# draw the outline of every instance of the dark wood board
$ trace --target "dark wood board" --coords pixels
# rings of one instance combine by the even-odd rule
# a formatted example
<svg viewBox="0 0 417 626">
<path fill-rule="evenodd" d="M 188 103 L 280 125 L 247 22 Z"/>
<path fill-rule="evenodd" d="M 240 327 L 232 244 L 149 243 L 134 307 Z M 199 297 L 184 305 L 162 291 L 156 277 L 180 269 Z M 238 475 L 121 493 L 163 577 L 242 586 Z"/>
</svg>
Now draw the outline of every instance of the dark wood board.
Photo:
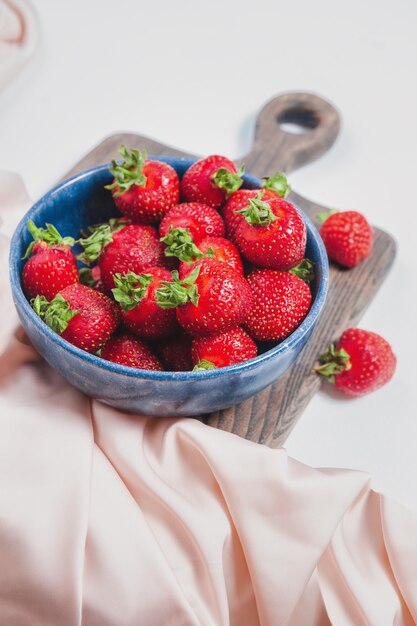
<svg viewBox="0 0 417 626">
<path fill-rule="evenodd" d="M 232 432 L 253 441 L 276 447 L 282 445 L 309 401 L 320 387 L 321 379 L 312 370 L 318 355 L 349 326 L 356 325 L 382 283 L 395 258 L 396 246 L 392 236 L 375 227 L 375 241 L 373 251 L 369 258 L 354 269 L 345 270 L 332 264 L 330 271 L 330 287 L 326 305 L 309 341 L 295 363 L 281 379 L 255 396 L 236 406 L 202 417 L 207 424 Z M 268 176 L 278 170 L 289 172 L 312 161 L 328 150 L 334 142 L 340 129 L 340 117 L 333 105 L 316 95 L 308 93 L 289 93 L 278 96 L 267 103 L 258 115 L 253 146 L 249 154 L 237 160 L 244 163 L 247 171 L 259 176 Z M 118 133 L 110 136 L 100 143 L 73 167 L 66 177 L 117 157 L 118 147 L 122 144 L 136 148 L 146 148 L 150 156 L 194 156 L 140 135 L 129 133 Z M 315 222 L 317 214 L 327 208 L 310 201 L 293 191 L 289 198 Z M 297 134 L 286 130 L 288 124 L 295 125 L 305 131 Z"/>
</svg>

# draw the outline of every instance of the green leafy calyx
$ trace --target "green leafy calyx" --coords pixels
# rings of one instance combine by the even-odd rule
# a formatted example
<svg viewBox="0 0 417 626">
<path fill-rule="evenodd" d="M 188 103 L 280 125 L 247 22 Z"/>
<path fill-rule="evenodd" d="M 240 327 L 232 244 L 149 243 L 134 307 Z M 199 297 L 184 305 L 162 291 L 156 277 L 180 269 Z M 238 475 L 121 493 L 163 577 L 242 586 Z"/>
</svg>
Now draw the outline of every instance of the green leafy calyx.
<svg viewBox="0 0 417 626">
<path fill-rule="evenodd" d="M 328 209 L 330 210 L 323 211 L 316 215 L 317 222 L 321 225 L 322 224 L 327 220 L 327 218 L 334 214 L 339 212 L 338 210 L 334 209 Z"/>
<path fill-rule="evenodd" d="M 24 259 L 29 257 L 36 242 L 43 241 L 49 246 L 66 245 L 73 246 L 75 242 L 72 237 L 62 237 L 56 228 L 51 224 L 47 223 L 45 229 L 37 227 L 32 220 L 28 220 L 27 225 L 29 231 L 32 236 L 34 241 L 29 245 L 23 258 Z"/>
<path fill-rule="evenodd" d="M 215 173 L 212 178 L 212 182 L 219 188 L 225 190 L 228 196 L 232 193 L 236 191 L 241 187 L 243 183 L 243 179 L 244 167 L 240 166 L 236 173 L 231 172 L 225 168 L 219 168 Z"/>
<path fill-rule="evenodd" d="M 263 187 L 271 190 L 277 193 L 280 197 L 284 198 L 291 192 L 291 187 L 288 182 L 286 175 L 282 172 L 278 171 L 268 178 L 264 179 Z"/>
<path fill-rule="evenodd" d="M 205 371 L 209 370 L 216 369 L 216 366 L 211 362 L 205 359 L 203 359 L 196 365 L 195 365 L 192 371 Z"/>
<path fill-rule="evenodd" d="M 342 372 L 350 370 L 351 368 L 350 356 L 344 349 L 336 350 L 334 344 L 331 344 L 327 350 L 319 359 L 319 365 L 314 368 L 317 373 L 327 378 L 330 383 L 334 383 L 335 377 Z"/>
<path fill-rule="evenodd" d="M 296 275 L 307 283 L 310 283 L 314 278 L 314 265 L 312 261 L 306 258 L 298 264 L 290 269 L 289 273 Z"/>
<path fill-rule="evenodd" d="M 243 215 L 245 219 L 249 224 L 257 226 L 268 226 L 277 219 L 267 202 L 262 201 L 263 192 L 259 192 L 254 198 L 249 198 L 249 204 L 241 210 L 236 211 L 236 213 Z"/>
<path fill-rule="evenodd" d="M 165 251 L 164 252 L 167 257 L 176 257 L 182 261 L 190 262 L 201 259 L 204 255 L 194 243 L 191 236 L 189 229 L 185 228 L 174 228 L 170 227 L 168 234 L 159 240 L 166 245 Z"/>
<path fill-rule="evenodd" d="M 37 296 L 31 300 L 32 307 L 37 315 L 55 332 L 61 335 L 67 327 L 69 322 L 78 312 L 78 310 L 71 310 L 67 301 L 58 293 L 50 303 L 44 296 Z"/>
<path fill-rule="evenodd" d="M 83 252 L 77 256 L 78 260 L 84 263 L 88 264 L 94 261 L 99 257 L 105 246 L 113 240 L 113 234 L 128 225 L 124 219 L 113 218 L 107 223 L 97 224 L 93 226 L 90 226 L 88 230 L 91 234 L 83 238 L 78 239 L 77 241 L 83 249 Z"/>
<path fill-rule="evenodd" d="M 184 305 L 189 302 L 196 306 L 198 305 L 199 295 L 197 286 L 195 283 L 201 267 L 196 266 L 186 279 L 180 280 L 178 272 L 176 270 L 172 272 L 172 281 L 161 281 L 162 287 L 158 288 L 155 299 L 157 304 L 162 308 L 175 308 Z"/>
<path fill-rule="evenodd" d="M 147 154 L 145 149 L 141 151 L 134 149 L 129 151 L 123 144 L 118 151 L 124 160 L 120 164 L 112 159 L 110 170 L 115 179 L 112 184 L 105 186 L 106 189 L 115 190 L 114 197 L 118 197 L 128 190 L 134 185 L 145 187 L 147 179 L 143 172 L 143 168 L 146 160 Z"/>
<path fill-rule="evenodd" d="M 125 312 L 129 311 L 135 308 L 146 295 L 149 286 L 153 280 L 153 276 L 150 274 L 143 274 L 139 275 L 133 272 L 130 272 L 124 275 L 117 273 L 112 277 L 116 286 L 112 291 L 114 298 Z"/>
</svg>

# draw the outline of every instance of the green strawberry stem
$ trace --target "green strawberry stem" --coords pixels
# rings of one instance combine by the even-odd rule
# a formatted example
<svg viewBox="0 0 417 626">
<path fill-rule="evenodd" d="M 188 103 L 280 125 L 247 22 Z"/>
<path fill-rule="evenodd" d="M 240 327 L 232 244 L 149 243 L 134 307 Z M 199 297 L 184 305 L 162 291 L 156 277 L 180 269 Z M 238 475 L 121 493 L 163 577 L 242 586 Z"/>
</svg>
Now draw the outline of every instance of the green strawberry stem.
<svg viewBox="0 0 417 626">
<path fill-rule="evenodd" d="M 43 241 L 48 244 L 48 246 L 64 245 L 73 246 L 75 242 L 72 237 L 62 237 L 56 228 L 56 227 L 51 224 L 47 223 L 45 229 L 37 227 L 32 220 L 28 220 L 27 225 L 29 231 L 32 236 L 34 241 L 29 245 L 23 258 L 24 259 L 28 258 L 32 251 L 33 247 L 36 242 Z"/>
<path fill-rule="evenodd" d="M 158 305 L 162 308 L 175 308 L 183 305 L 189 302 L 197 306 L 199 298 L 198 288 L 195 282 L 198 276 L 200 269 L 198 265 L 190 274 L 187 278 L 180 281 L 178 271 L 174 270 L 172 273 L 172 281 L 161 281 L 163 287 L 157 288 L 155 300 Z"/>
<path fill-rule="evenodd" d="M 269 189 L 276 192 L 280 197 L 284 198 L 291 192 L 291 187 L 288 182 L 286 175 L 282 172 L 278 171 L 268 178 L 265 178 L 262 187 Z"/>
<path fill-rule="evenodd" d="M 249 198 L 249 205 L 240 210 L 236 211 L 236 213 L 241 214 L 249 224 L 257 226 L 268 226 L 277 219 L 277 218 L 272 211 L 268 203 L 261 200 L 263 192 L 259 192 L 254 198 Z"/>
<path fill-rule="evenodd" d="M 196 365 L 195 365 L 192 371 L 205 371 L 209 370 L 216 369 L 216 366 L 211 362 L 205 359 L 203 359 Z"/>
<path fill-rule="evenodd" d="M 236 191 L 242 186 L 243 182 L 242 176 L 244 172 L 244 167 L 241 165 L 236 173 L 231 172 L 225 168 L 219 168 L 212 177 L 212 182 L 219 188 L 225 190 L 228 196 L 232 193 Z"/>
<path fill-rule="evenodd" d="M 67 301 L 58 293 L 50 303 L 44 296 L 37 295 L 31 302 L 32 307 L 37 315 L 55 332 L 61 335 L 67 327 L 69 322 L 78 312 L 78 310 L 71 310 Z"/>
<path fill-rule="evenodd" d="M 328 210 L 321 212 L 318 214 L 316 216 L 317 221 L 320 225 L 324 223 L 327 219 L 329 217 L 334 214 L 339 212 L 338 210 L 334 209 L 328 209 Z"/>
<path fill-rule="evenodd" d="M 176 257 L 182 261 L 191 262 L 201 259 L 204 255 L 194 243 L 191 236 L 189 229 L 185 228 L 174 228 L 170 227 L 168 234 L 161 238 L 160 241 L 166 245 L 165 251 L 164 252 L 166 257 Z"/>
<path fill-rule="evenodd" d="M 335 377 L 342 372 L 350 370 L 352 366 L 350 360 L 350 356 L 344 349 L 336 350 L 334 344 L 331 344 L 325 353 L 319 357 L 319 365 L 314 368 L 314 371 L 327 378 L 330 383 L 334 383 Z"/>
<path fill-rule="evenodd" d="M 289 273 L 296 275 L 307 283 L 310 283 L 314 278 L 314 270 L 313 272 L 314 265 L 312 261 L 306 258 L 298 264 L 290 269 Z"/>
<path fill-rule="evenodd" d="M 147 178 L 143 173 L 143 169 L 147 156 L 146 149 L 140 151 L 133 148 L 130 152 L 123 144 L 119 149 L 119 153 L 124 158 L 120 164 L 113 160 L 109 169 L 115 180 L 112 184 L 104 186 L 111 191 L 117 189 L 113 197 L 118 197 L 127 191 L 134 185 L 145 187 Z"/>
<path fill-rule="evenodd" d="M 113 239 L 113 234 L 126 226 L 128 224 L 124 219 L 114 218 L 109 220 L 109 222 L 90 226 L 88 230 L 91 234 L 86 237 L 78 239 L 77 242 L 83 248 L 83 252 L 77 255 L 77 259 L 84 263 L 89 264 L 98 258 L 106 245 L 110 243 Z"/>
<path fill-rule="evenodd" d="M 152 274 L 143 274 L 139 275 L 133 272 L 129 272 L 124 275 L 117 273 L 112 277 L 116 286 L 112 291 L 114 298 L 120 305 L 124 312 L 134 309 L 145 296 L 153 278 Z"/>
</svg>

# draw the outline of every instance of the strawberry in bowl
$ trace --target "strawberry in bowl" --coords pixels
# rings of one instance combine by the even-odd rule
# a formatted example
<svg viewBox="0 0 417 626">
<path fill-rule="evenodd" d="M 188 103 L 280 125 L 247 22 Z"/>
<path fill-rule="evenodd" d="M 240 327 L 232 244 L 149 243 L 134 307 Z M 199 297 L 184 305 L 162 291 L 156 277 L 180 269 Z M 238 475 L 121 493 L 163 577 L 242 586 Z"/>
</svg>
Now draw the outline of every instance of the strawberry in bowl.
<svg viewBox="0 0 417 626">
<path fill-rule="evenodd" d="M 124 410 L 157 416 L 202 415 L 239 403 L 278 379 L 294 361 L 309 337 L 324 305 L 328 284 L 328 260 L 322 241 L 312 223 L 295 207 L 287 209 L 282 180 L 276 181 L 278 191 L 266 187 L 263 181 L 248 174 L 234 171 L 243 180 L 238 189 L 222 187 L 223 205 L 217 209 L 204 194 L 182 198 L 167 192 L 167 204 L 153 211 L 152 202 L 134 200 L 135 213 L 120 205 L 119 198 L 148 198 L 146 183 L 152 183 L 158 199 L 157 177 L 149 174 L 148 162 L 158 169 L 170 166 L 180 184 L 196 160 L 182 158 L 134 156 L 132 162 L 124 158 L 125 178 L 135 179 L 131 194 L 123 190 L 124 178 L 115 176 L 114 165 L 103 165 L 77 175 L 50 191 L 31 208 L 16 230 L 12 242 L 10 260 L 11 283 L 17 311 L 28 336 L 41 355 L 74 386 L 98 400 Z M 36 307 L 23 290 L 22 270 L 26 261 L 22 259 L 31 240 L 27 225 L 29 219 L 41 229 L 48 223 L 77 242 L 78 265 L 84 275 L 82 263 L 88 261 L 92 276 L 100 277 L 101 288 L 117 308 L 117 325 L 98 350 L 86 351 L 46 324 L 46 304 Z M 262 305 L 250 278 L 260 271 L 286 275 L 285 281 L 298 282 L 288 277 L 300 258 L 310 258 L 314 268 L 314 280 L 308 285 L 294 289 L 294 296 L 304 295 L 294 312 L 292 329 L 269 340 L 258 334 L 253 309 Z M 249 232 L 280 231 L 274 223 L 287 218 L 287 213 L 297 226 L 294 230 L 298 238 L 295 252 L 286 251 L 279 268 L 265 266 L 265 262 L 252 255 Z M 239 203 L 238 210 L 251 206 L 248 198 L 267 204 L 269 208 L 257 207 L 261 214 L 273 214 L 272 225 L 248 223 L 243 213 L 236 213 L 229 226 L 230 203 L 234 195 L 244 195 L 246 204 Z M 75 320 L 79 310 L 68 305 L 73 314 L 67 325 Z M 216 181 L 228 180 L 229 174 L 220 171 Z M 137 171 L 142 159 L 145 186 Z M 236 238 L 229 233 L 235 226 L 240 229 Z M 94 230 L 96 224 L 108 226 Z"/>
</svg>

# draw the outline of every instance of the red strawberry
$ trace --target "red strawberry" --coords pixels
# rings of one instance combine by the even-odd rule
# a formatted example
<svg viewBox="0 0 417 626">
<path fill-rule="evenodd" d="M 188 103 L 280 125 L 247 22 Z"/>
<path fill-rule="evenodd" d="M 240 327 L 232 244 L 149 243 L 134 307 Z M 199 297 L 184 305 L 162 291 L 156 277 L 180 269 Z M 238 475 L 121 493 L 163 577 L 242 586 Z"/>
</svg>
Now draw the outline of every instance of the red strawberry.
<svg viewBox="0 0 417 626">
<path fill-rule="evenodd" d="M 215 209 L 220 208 L 225 202 L 229 194 L 239 189 L 243 182 L 242 176 L 243 172 L 243 167 L 237 169 L 234 163 L 225 157 L 217 155 L 212 155 L 195 162 L 185 173 L 181 182 L 181 190 L 183 198 L 187 202 L 194 202 L 203 203 L 210 206 Z"/>
<path fill-rule="evenodd" d="M 165 367 L 170 371 L 190 371 L 193 367 L 193 363 L 191 357 L 191 337 L 184 333 L 182 333 L 159 342 L 158 345 L 157 350 Z"/>
<path fill-rule="evenodd" d="M 53 331 L 59 334 L 70 343 L 87 352 L 95 352 L 101 348 L 117 328 L 120 316 L 117 304 L 105 295 L 81 284 L 75 284 L 66 287 L 59 292 L 50 303 L 42 296 L 37 296 L 32 305 L 35 311 Z"/>
<path fill-rule="evenodd" d="M 130 331 L 139 336 L 149 340 L 165 338 L 180 330 L 174 309 L 161 308 L 158 304 L 157 291 L 162 285 L 162 281 L 172 281 L 171 272 L 161 267 L 154 267 L 139 275 L 131 271 L 124 275 L 118 273 L 113 276 L 116 287 L 112 289 L 113 296 L 120 305 L 124 324 Z"/>
<path fill-rule="evenodd" d="M 311 305 L 311 292 L 306 282 L 293 273 L 265 269 L 253 271 L 248 277 L 248 282 L 252 291 L 254 303 L 245 324 L 248 333 L 256 340 L 280 340 L 285 338 L 297 328 L 307 314 Z"/>
<path fill-rule="evenodd" d="M 101 292 L 105 294 L 105 289 L 103 283 L 101 279 L 101 274 L 100 269 L 98 265 L 91 268 L 85 267 L 81 268 L 79 272 L 80 276 L 80 283 L 91 288 Z"/>
<path fill-rule="evenodd" d="M 289 269 L 301 261 L 305 254 L 306 238 L 306 227 L 300 214 L 294 206 L 274 193 L 267 190 L 258 192 L 252 191 L 251 195 L 247 193 L 236 198 L 237 191 L 231 198 L 225 208 L 225 218 L 229 233 L 232 238 L 245 258 L 257 266 L 273 269 L 282 270 Z"/>
<path fill-rule="evenodd" d="M 255 343 L 247 333 L 241 327 L 236 327 L 222 333 L 201 337 L 194 338 L 192 342 L 192 358 L 195 365 L 194 370 L 203 370 L 223 367 L 238 363 L 255 357 L 257 354 L 257 347 Z"/>
<path fill-rule="evenodd" d="M 79 274 L 75 257 L 70 247 L 74 243 L 74 239 L 70 237 L 62 237 L 52 224 L 46 224 L 46 229 L 36 227 L 32 220 L 29 220 L 27 226 L 34 240 L 29 246 L 24 258 L 27 258 L 32 252 L 32 256 L 25 263 L 22 273 L 22 286 L 26 296 L 30 299 L 38 295 L 42 295 L 49 300 L 53 298 L 62 289 L 68 285 L 79 282 Z"/>
<path fill-rule="evenodd" d="M 162 220 L 159 229 L 160 238 L 163 238 L 176 229 L 188 229 L 190 235 L 192 239 L 197 246 L 202 239 L 209 235 L 218 236 L 224 236 L 225 232 L 223 221 L 218 212 L 206 205 L 198 203 L 185 203 L 178 204 L 170 209 Z"/>
<path fill-rule="evenodd" d="M 252 305 L 251 291 L 245 278 L 230 266 L 213 258 L 204 258 L 189 267 L 185 265 L 181 268 L 181 280 L 179 280 L 177 271 L 172 274 L 174 279 L 172 283 L 167 282 L 164 289 L 159 289 L 159 305 L 171 308 L 177 307 L 177 318 L 181 326 L 189 333 L 195 335 L 205 335 L 223 331 L 243 323 Z"/>
<path fill-rule="evenodd" d="M 80 259 L 85 262 L 90 262 L 98 260 L 102 284 L 108 293 L 115 286 L 113 278 L 115 273 L 125 274 L 131 271 L 139 274 L 148 267 L 170 265 L 164 254 L 164 246 L 160 243 L 156 231 L 153 227 L 134 224 L 125 225 L 118 220 L 112 220 L 107 224 L 102 224 L 91 229 L 92 233 L 88 238 L 78 240 L 85 250 Z"/>
<path fill-rule="evenodd" d="M 389 343 L 381 336 L 372 332 L 356 328 L 350 328 L 344 331 L 336 347 L 332 344 L 329 348 L 319 359 L 320 364 L 314 370 L 324 376 L 340 390 L 351 396 L 359 396 L 377 390 L 391 380 L 395 372 L 397 359 Z"/>
<path fill-rule="evenodd" d="M 334 212 L 327 216 L 322 214 L 318 218 L 325 219 L 319 231 L 324 243 L 329 258 L 345 267 L 352 268 L 365 259 L 370 253 L 372 249 L 374 236 L 372 228 L 366 219 L 361 213 L 355 211 Z"/>
<path fill-rule="evenodd" d="M 278 171 L 269 177 L 264 178 L 264 181 L 262 185 L 262 189 L 272 192 L 280 197 L 284 198 L 290 193 L 291 189 L 285 174 L 282 172 Z"/>
<path fill-rule="evenodd" d="M 210 236 L 203 239 L 199 244 L 199 248 L 204 255 L 212 254 L 215 259 L 228 264 L 238 272 L 243 274 L 243 264 L 238 250 L 234 244 L 229 240 L 223 237 Z"/>
<path fill-rule="evenodd" d="M 124 145 L 118 150 L 124 160 L 121 164 L 113 161 L 110 170 L 114 177 L 114 183 L 105 187 L 111 190 L 115 202 L 120 211 L 137 223 L 150 224 L 161 220 L 170 207 L 179 202 L 179 179 L 175 170 L 168 164 L 155 160 L 146 160 L 146 151 L 128 150 Z"/>
<path fill-rule="evenodd" d="M 141 369 L 162 371 L 163 368 L 157 357 L 146 343 L 140 339 L 128 333 L 122 333 L 111 337 L 102 350 L 101 355 L 103 359 L 122 365 Z"/>
</svg>

